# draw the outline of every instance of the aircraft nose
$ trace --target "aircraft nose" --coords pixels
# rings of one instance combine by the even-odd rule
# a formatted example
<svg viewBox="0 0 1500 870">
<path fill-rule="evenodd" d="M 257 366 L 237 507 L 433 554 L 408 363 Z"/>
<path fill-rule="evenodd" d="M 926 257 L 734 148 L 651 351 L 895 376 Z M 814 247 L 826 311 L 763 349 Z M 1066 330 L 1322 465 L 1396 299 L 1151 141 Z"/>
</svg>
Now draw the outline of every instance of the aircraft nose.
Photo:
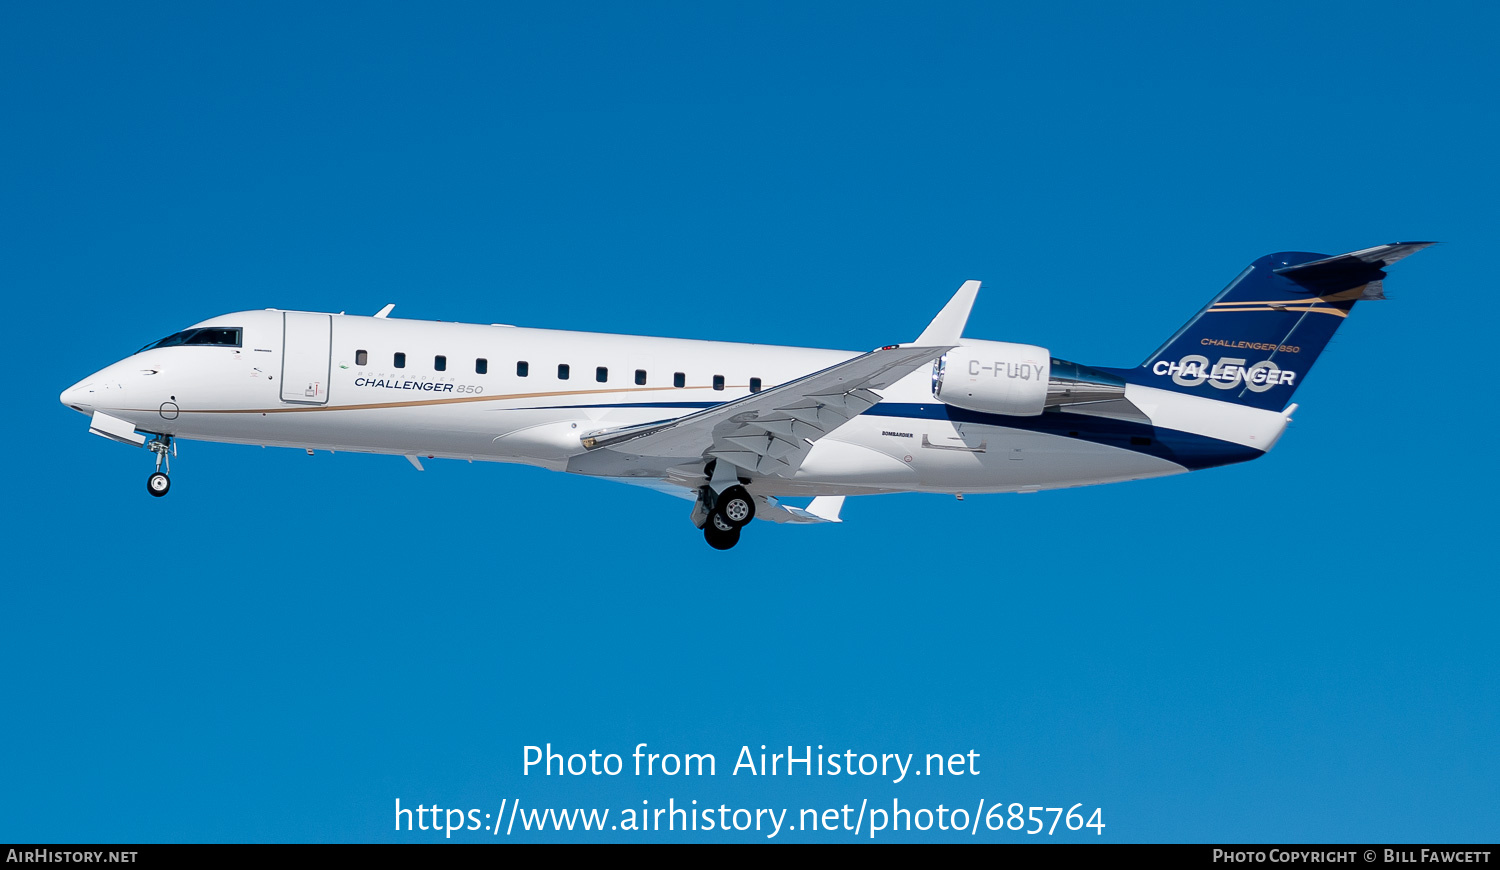
<svg viewBox="0 0 1500 870">
<path fill-rule="evenodd" d="M 59 399 L 65 405 L 85 414 L 90 414 L 100 410 L 106 411 L 128 407 L 126 397 L 128 385 L 127 378 L 112 367 L 101 371 L 79 382 L 61 393 Z"/>
<path fill-rule="evenodd" d="M 73 409 L 87 414 L 92 413 L 92 404 L 89 389 L 92 385 L 89 379 L 78 383 L 62 391 L 59 398 L 61 403 Z"/>
</svg>

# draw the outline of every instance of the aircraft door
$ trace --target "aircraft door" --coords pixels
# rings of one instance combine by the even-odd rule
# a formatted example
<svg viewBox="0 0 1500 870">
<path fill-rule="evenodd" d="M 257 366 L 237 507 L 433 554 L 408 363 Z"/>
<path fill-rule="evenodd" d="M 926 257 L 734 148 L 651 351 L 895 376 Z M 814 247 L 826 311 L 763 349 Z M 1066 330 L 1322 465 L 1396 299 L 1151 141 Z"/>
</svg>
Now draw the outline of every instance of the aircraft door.
<svg viewBox="0 0 1500 870">
<path fill-rule="evenodd" d="M 288 403 L 321 405 L 327 403 L 331 366 L 331 315 L 294 312 L 284 312 L 284 332 L 281 400 Z"/>
</svg>

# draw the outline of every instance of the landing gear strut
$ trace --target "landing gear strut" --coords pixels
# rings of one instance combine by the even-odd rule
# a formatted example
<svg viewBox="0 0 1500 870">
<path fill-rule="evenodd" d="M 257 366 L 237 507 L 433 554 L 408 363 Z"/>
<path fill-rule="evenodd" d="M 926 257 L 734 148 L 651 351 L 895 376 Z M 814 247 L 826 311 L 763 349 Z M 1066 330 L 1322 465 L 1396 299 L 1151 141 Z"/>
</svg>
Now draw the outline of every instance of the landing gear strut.
<svg viewBox="0 0 1500 870">
<path fill-rule="evenodd" d="M 147 489 L 152 496 L 159 497 L 166 495 L 170 487 L 170 456 L 176 453 L 175 446 L 171 435 L 158 435 L 146 444 L 150 450 L 156 455 L 156 470 L 148 479 Z"/>
</svg>

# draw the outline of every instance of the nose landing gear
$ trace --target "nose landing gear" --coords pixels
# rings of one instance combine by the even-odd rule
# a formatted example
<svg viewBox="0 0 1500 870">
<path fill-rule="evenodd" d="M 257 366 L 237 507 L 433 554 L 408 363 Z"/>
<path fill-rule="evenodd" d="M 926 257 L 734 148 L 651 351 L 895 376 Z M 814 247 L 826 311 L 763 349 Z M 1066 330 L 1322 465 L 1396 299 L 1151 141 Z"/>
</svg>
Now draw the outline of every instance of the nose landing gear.
<svg viewBox="0 0 1500 870">
<path fill-rule="evenodd" d="M 164 496 L 170 489 L 170 456 L 175 455 L 177 451 L 171 435 L 158 435 L 146 444 L 150 450 L 156 455 L 156 469 L 148 479 L 147 489 L 152 496 L 159 497 Z"/>
</svg>

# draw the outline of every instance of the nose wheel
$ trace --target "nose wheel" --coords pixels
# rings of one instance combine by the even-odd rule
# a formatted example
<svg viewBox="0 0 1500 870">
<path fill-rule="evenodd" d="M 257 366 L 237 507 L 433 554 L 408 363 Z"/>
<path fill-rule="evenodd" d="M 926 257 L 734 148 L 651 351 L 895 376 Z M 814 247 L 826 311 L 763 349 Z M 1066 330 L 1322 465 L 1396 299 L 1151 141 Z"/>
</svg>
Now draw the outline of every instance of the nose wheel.
<svg viewBox="0 0 1500 870">
<path fill-rule="evenodd" d="M 147 443 L 148 448 L 156 455 L 156 469 L 148 479 L 147 489 L 152 496 L 159 497 L 166 495 L 170 488 L 170 457 L 176 454 L 175 443 L 170 435 L 159 435 Z"/>
</svg>

